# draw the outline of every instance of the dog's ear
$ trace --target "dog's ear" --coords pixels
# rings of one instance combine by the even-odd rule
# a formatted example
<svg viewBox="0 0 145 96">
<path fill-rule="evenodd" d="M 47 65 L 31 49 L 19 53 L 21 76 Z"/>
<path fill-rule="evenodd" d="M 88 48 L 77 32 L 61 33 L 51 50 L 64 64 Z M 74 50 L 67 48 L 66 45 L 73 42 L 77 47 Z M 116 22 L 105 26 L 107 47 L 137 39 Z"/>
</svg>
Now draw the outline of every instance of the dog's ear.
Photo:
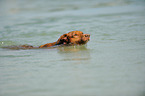
<svg viewBox="0 0 145 96">
<path fill-rule="evenodd" d="M 69 44 L 69 38 L 68 34 L 62 34 L 64 35 L 60 36 L 61 37 L 57 40 L 56 45 L 65 44 Z"/>
</svg>

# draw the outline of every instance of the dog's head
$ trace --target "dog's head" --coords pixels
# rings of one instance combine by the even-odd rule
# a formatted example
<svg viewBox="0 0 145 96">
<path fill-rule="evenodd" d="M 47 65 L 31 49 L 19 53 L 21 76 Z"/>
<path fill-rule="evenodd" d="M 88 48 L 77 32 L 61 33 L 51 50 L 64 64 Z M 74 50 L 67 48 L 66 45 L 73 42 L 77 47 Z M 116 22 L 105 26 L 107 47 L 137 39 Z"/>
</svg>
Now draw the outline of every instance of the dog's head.
<svg viewBox="0 0 145 96">
<path fill-rule="evenodd" d="M 77 45 L 86 44 L 90 39 L 90 35 L 88 34 L 83 34 L 83 32 L 79 31 L 72 31 L 66 34 L 63 34 L 58 40 L 56 44 L 58 45 L 59 44 L 72 44 Z"/>
</svg>

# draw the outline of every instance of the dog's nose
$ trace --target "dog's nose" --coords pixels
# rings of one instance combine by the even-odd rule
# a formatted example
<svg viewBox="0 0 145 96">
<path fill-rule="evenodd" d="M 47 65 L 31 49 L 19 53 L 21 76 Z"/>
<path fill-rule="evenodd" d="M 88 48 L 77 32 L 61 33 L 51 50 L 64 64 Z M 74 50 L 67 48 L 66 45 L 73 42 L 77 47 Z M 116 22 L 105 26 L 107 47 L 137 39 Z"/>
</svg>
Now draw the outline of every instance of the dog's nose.
<svg viewBox="0 0 145 96">
<path fill-rule="evenodd" d="M 85 37 L 90 37 L 90 34 L 85 34 L 84 33 Z"/>
</svg>

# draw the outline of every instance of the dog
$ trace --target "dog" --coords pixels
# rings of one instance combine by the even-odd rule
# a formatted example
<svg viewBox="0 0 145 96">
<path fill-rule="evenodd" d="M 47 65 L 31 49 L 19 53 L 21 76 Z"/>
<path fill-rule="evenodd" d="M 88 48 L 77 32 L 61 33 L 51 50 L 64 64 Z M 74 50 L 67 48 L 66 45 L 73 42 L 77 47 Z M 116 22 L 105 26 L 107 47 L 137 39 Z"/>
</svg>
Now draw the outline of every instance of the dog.
<svg viewBox="0 0 145 96">
<path fill-rule="evenodd" d="M 67 45 L 71 45 L 69 46 L 74 45 L 82 45 L 87 43 L 90 39 L 90 34 L 83 34 L 83 32 L 81 31 L 71 31 L 71 32 L 61 35 L 60 37 L 56 42 L 44 44 L 39 46 L 40 47 L 34 47 L 30 45 L 26 45 L 14 46 L 9 49 L 32 49 L 43 48 L 47 48 L 55 46 Z"/>
<path fill-rule="evenodd" d="M 90 35 L 88 34 L 83 34 L 83 32 L 81 31 L 72 31 L 66 34 L 64 34 L 61 36 L 60 37 L 56 42 L 44 44 L 44 45 L 39 46 L 39 48 L 43 48 L 50 47 L 56 45 L 63 45 L 61 44 L 66 45 L 82 45 L 87 43 L 90 39 Z"/>
</svg>

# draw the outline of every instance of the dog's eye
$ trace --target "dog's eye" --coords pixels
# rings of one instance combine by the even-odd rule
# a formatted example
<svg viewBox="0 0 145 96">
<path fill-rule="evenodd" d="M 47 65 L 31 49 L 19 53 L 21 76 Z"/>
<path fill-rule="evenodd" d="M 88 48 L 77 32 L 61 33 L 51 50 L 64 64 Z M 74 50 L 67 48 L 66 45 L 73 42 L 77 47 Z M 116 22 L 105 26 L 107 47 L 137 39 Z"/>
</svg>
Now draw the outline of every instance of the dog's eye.
<svg viewBox="0 0 145 96">
<path fill-rule="evenodd" d="M 64 37 L 68 36 L 66 35 L 65 33 Z"/>
<path fill-rule="evenodd" d="M 77 34 L 73 35 L 76 36 L 77 36 Z"/>
</svg>

